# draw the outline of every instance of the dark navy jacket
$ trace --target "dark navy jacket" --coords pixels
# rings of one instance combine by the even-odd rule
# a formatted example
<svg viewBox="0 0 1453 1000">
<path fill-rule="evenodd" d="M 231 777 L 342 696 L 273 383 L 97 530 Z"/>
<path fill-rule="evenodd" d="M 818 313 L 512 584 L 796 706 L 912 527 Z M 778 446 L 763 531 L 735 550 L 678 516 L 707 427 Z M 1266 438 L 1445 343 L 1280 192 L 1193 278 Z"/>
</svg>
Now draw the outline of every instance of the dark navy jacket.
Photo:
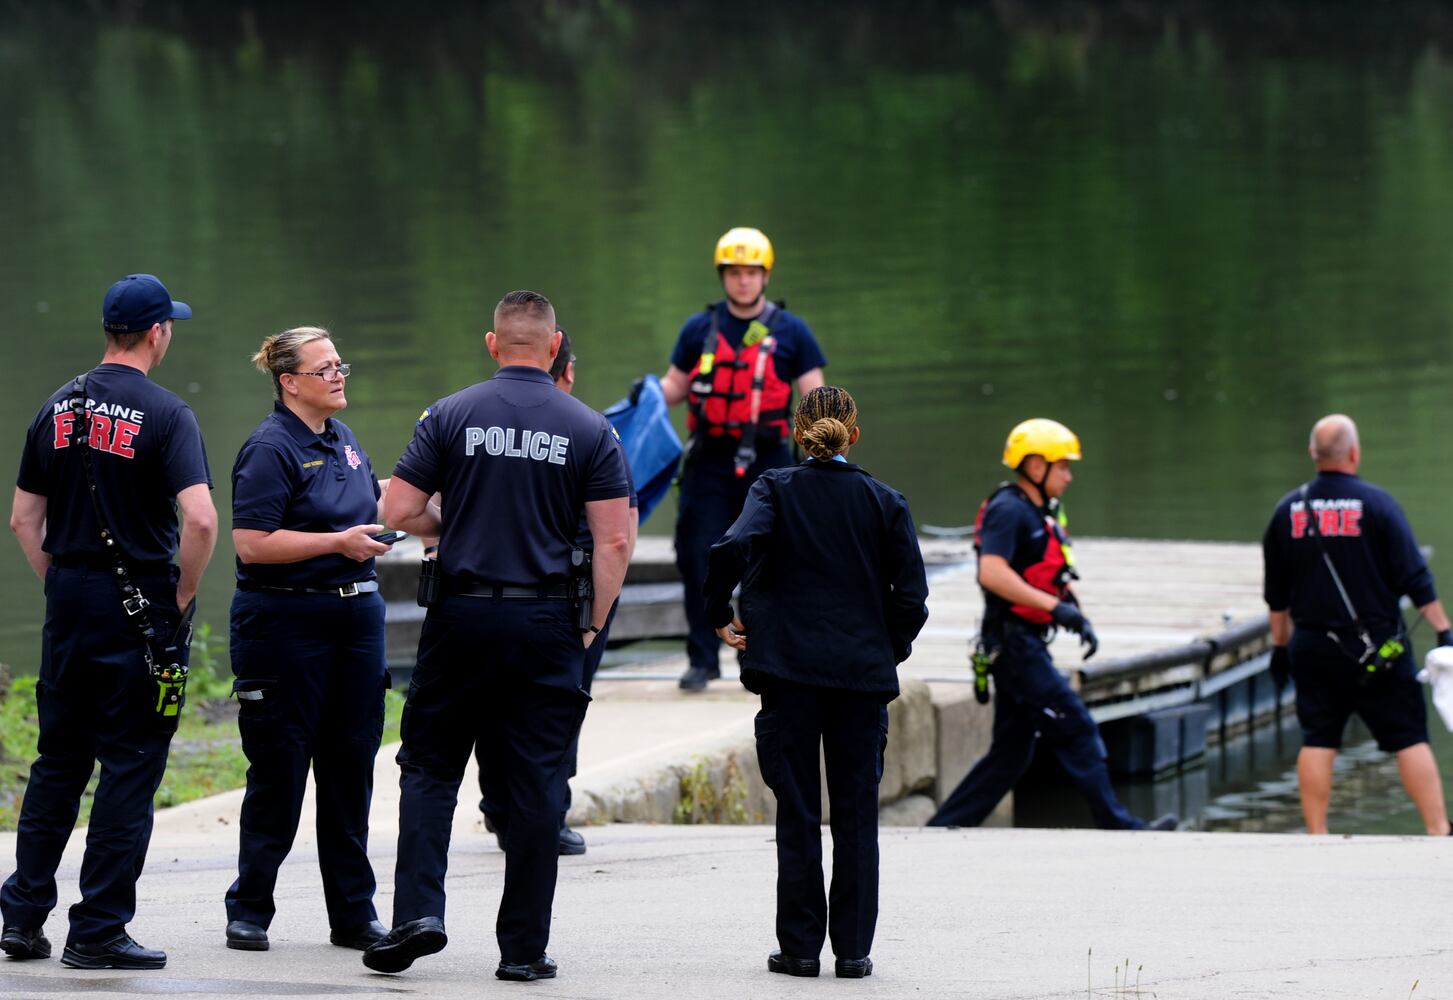
<svg viewBox="0 0 1453 1000">
<path fill-rule="evenodd" d="M 1437 599 L 1434 582 L 1402 509 L 1386 491 L 1349 474 L 1322 471 L 1308 484 L 1311 507 L 1325 545 L 1358 614 L 1375 634 L 1390 631 L 1399 621 L 1398 601 L 1405 594 L 1419 608 Z M 1297 489 L 1280 500 L 1263 537 L 1265 602 L 1273 612 L 1289 610 L 1296 627 L 1322 630 L 1349 627 L 1352 623 L 1314 537 L 1307 530 L 1307 512 Z"/>
<path fill-rule="evenodd" d="M 708 621 L 717 628 L 732 621 L 731 592 L 741 581 L 741 619 L 747 628 L 748 644 L 743 663 L 743 682 L 759 691 L 761 674 L 803 684 L 876 693 L 889 700 L 898 694 L 896 664 L 905 659 L 928 614 L 925 603 L 928 591 L 923 563 L 907 502 L 902 495 L 851 463 L 806 461 L 798 465 L 764 472 L 751 488 L 741 515 L 712 549 L 705 588 Z"/>
</svg>

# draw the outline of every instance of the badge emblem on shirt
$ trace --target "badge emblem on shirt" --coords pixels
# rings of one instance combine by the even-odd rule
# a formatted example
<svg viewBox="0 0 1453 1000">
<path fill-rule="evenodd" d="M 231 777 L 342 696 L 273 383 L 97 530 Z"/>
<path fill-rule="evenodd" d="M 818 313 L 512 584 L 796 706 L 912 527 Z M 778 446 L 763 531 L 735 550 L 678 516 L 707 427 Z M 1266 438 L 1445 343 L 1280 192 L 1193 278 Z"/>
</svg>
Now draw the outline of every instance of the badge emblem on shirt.
<svg viewBox="0 0 1453 1000">
<path fill-rule="evenodd" d="M 344 444 L 345 457 L 350 468 L 357 469 L 362 463 L 362 458 L 350 445 Z"/>
</svg>

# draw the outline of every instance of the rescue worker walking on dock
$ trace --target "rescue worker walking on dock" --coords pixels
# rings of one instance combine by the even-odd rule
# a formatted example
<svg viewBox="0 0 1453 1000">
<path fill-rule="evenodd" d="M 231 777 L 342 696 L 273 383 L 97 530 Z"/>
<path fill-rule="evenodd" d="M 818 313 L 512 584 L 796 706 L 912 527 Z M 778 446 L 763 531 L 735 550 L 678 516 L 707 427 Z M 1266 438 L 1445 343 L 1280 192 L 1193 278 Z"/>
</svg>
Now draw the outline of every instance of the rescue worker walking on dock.
<svg viewBox="0 0 1453 1000">
<path fill-rule="evenodd" d="M 788 444 L 792 391 L 804 394 L 823 384 L 822 368 L 828 363 L 812 332 L 802 320 L 765 296 L 775 258 L 771 241 L 758 229 L 735 228 L 720 237 L 713 257 L 726 295 L 723 300 L 690 317 L 682 327 L 661 387 L 668 406 L 686 401 L 690 436 L 682 466 L 675 538 L 676 561 L 683 580 L 689 666 L 679 681 L 681 689 L 698 692 L 719 675 L 720 642 L 706 616 L 701 594 L 711 547 L 736 518 L 754 481 L 763 471 L 793 464 Z"/>
<path fill-rule="evenodd" d="M 1058 502 L 1072 480 L 1071 463 L 1081 459 L 1080 441 L 1067 427 L 1053 420 L 1038 418 L 1022 422 L 1009 433 L 1002 462 L 1016 473 L 1015 482 L 1001 484 L 981 505 L 974 524 L 979 579 L 986 604 L 976 659 L 986 663 L 994 681 L 994 721 L 991 746 L 927 824 L 934 826 L 977 826 L 984 821 L 1030 766 L 1038 740 L 1045 739 L 1074 786 L 1088 799 L 1096 825 L 1104 829 L 1146 829 L 1147 824 L 1130 814 L 1114 795 L 1097 726 L 1085 706 L 1054 665 L 1046 644 L 1057 626 L 1080 636 L 1087 660 L 1099 648 L 1096 634 L 1078 605 L 1070 583 L 1075 577 L 1065 518 Z M 1168 830 L 1177 826 L 1177 816 L 1165 815 L 1148 825 L 1149 829 Z"/>
<path fill-rule="evenodd" d="M 780 949 L 767 958 L 770 972 L 817 977 L 825 932 L 831 940 L 837 977 L 860 978 L 872 974 L 871 946 L 877 919 L 879 866 L 877 834 L 879 790 L 888 730 L 887 704 L 900 693 L 895 666 L 906 658 L 928 615 L 925 569 L 905 498 L 845 459 L 860 433 L 856 403 L 844 389 L 826 385 L 805 394 L 794 416 L 794 438 L 810 455 L 801 465 L 765 472 L 752 487 L 742 513 L 711 551 L 705 598 L 708 615 L 725 642 L 743 652 L 742 682 L 763 699 L 754 723 L 761 774 L 777 799 L 776 840 L 778 861 L 776 931 Z M 823 893 L 820 772 L 824 760 L 831 811 L 833 870 L 829 897 Z M 731 592 L 741 582 L 740 615 L 732 614 Z"/>
<path fill-rule="evenodd" d="M 1336 413 L 1316 422 L 1308 449 L 1318 475 L 1280 500 L 1263 537 L 1265 599 L 1269 610 L 1273 646 L 1270 671 L 1280 691 L 1289 677 L 1295 681 L 1297 714 L 1304 738 L 1297 765 L 1300 798 L 1308 833 L 1327 834 L 1333 767 L 1348 719 L 1355 711 L 1366 723 L 1381 750 L 1396 755 L 1400 777 L 1429 835 L 1448 835 L 1450 827 L 1438 765 L 1430 748 L 1422 687 L 1415 678 L 1414 658 L 1398 605 L 1405 594 L 1437 633 L 1437 646 L 1453 646 L 1453 631 L 1404 512 L 1387 492 L 1357 477 L 1361 456 L 1357 428 L 1349 417 Z"/>
<path fill-rule="evenodd" d="M 164 950 L 143 948 L 127 934 L 152 830 L 153 804 L 182 707 L 194 596 L 215 544 L 217 520 L 210 493 L 212 480 L 195 414 L 176 395 L 151 381 L 148 374 L 167 356 L 175 322 L 193 314 L 152 275 L 135 273 L 113 284 L 102 307 L 107 349 L 100 365 L 53 392 L 31 425 L 22 454 L 10 524 L 34 572 L 45 581 L 46 609 L 38 682 L 39 756 L 32 766 L 18 823 L 17 868 L 0 889 L 0 949 L 14 959 L 41 959 L 52 953 L 42 925 L 57 902 L 56 872 L 78 816 L 79 803 L 98 760 L 101 764 L 79 876 L 80 899 L 69 910 L 70 926 L 61 964 L 82 969 L 159 969 L 167 964 Z"/>
</svg>

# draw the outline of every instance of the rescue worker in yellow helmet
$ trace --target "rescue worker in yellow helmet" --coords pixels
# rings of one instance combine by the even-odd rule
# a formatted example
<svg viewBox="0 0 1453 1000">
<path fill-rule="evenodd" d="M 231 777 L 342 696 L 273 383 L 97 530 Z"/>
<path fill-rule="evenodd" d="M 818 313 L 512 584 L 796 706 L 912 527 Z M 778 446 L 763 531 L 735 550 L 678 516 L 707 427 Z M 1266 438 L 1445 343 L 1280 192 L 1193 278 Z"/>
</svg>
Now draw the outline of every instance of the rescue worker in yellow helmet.
<svg viewBox="0 0 1453 1000">
<path fill-rule="evenodd" d="M 1130 814 L 1114 795 L 1098 729 L 1083 703 L 1055 667 L 1046 645 L 1056 627 L 1078 634 L 1089 658 L 1099 647 L 1095 632 L 1079 608 L 1070 583 L 1076 576 L 1059 499 L 1073 479 L 1071 463 L 1081 459 L 1081 445 L 1075 433 L 1056 421 L 1038 418 L 1022 422 L 1009 433 L 1002 462 L 1016 473 L 1015 482 L 1002 484 L 979 506 L 974 534 L 979 580 L 986 606 L 975 660 L 988 663 L 997 694 L 991 748 L 940 807 L 929 826 L 976 826 L 983 822 L 1029 767 L 1039 738 L 1046 740 L 1071 781 L 1088 800 L 1097 826 L 1107 829 L 1146 829 L 1147 824 Z M 1148 825 L 1155 830 L 1173 829 L 1179 820 L 1168 814 Z"/>
<path fill-rule="evenodd" d="M 792 393 L 802 395 L 824 383 L 822 370 L 828 362 L 807 324 L 765 296 L 776 257 L 770 240 L 756 228 L 733 228 L 720 238 L 713 256 L 725 297 L 688 318 L 682 327 L 661 385 L 667 404 L 687 403 L 690 439 L 683 462 L 675 537 L 676 560 L 685 586 L 684 606 L 689 628 L 687 647 L 689 665 L 679 682 L 683 690 L 700 691 L 719 674 L 720 641 L 706 614 L 703 591 L 710 548 L 737 518 L 751 486 L 761 472 L 793 464 L 789 448 Z"/>
</svg>

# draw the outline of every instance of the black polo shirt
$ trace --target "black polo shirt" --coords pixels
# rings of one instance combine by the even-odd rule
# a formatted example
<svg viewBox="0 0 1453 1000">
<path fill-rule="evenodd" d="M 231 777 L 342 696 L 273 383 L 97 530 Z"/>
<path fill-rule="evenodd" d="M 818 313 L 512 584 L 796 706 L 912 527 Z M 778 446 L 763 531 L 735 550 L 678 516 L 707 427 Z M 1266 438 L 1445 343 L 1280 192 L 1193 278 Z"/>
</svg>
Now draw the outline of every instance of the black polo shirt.
<svg viewBox="0 0 1453 1000">
<path fill-rule="evenodd" d="M 377 523 L 379 487 L 369 459 L 351 430 L 339 420 L 327 418 L 323 433 L 316 433 L 279 401 L 243 445 L 233 466 L 233 527 L 263 531 L 337 532 L 362 524 Z M 239 582 L 276 586 L 334 587 L 375 578 L 374 560 L 359 562 L 341 554 L 329 554 L 287 564 L 246 564 L 238 557 L 236 573 Z"/>
<path fill-rule="evenodd" d="M 212 481 L 201 434 L 193 411 L 171 391 L 154 383 L 140 370 L 123 364 L 102 364 L 87 374 L 86 391 L 91 418 L 90 446 L 100 506 L 128 561 L 137 565 L 169 562 L 176 550 L 180 532 L 174 497 L 189 486 Z M 69 446 L 74 422 L 70 406 L 73 381 L 69 381 L 49 397 L 28 430 L 17 479 L 20 490 L 47 497 L 44 550 L 57 558 L 101 558 L 105 556 L 79 450 Z"/>
<path fill-rule="evenodd" d="M 420 416 L 413 436 L 393 474 L 426 494 L 441 493 L 443 522 L 438 556 L 443 574 L 451 579 L 531 587 L 566 579 L 580 515 L 586 502 L 624 497 L 630 493 L 625 462 L 614 431 L 602 415 L 555 387 L 547 372 L 532 367 L 512 366 L 500 369 L 494 377 L 439 400 Z"/>
</svg>

